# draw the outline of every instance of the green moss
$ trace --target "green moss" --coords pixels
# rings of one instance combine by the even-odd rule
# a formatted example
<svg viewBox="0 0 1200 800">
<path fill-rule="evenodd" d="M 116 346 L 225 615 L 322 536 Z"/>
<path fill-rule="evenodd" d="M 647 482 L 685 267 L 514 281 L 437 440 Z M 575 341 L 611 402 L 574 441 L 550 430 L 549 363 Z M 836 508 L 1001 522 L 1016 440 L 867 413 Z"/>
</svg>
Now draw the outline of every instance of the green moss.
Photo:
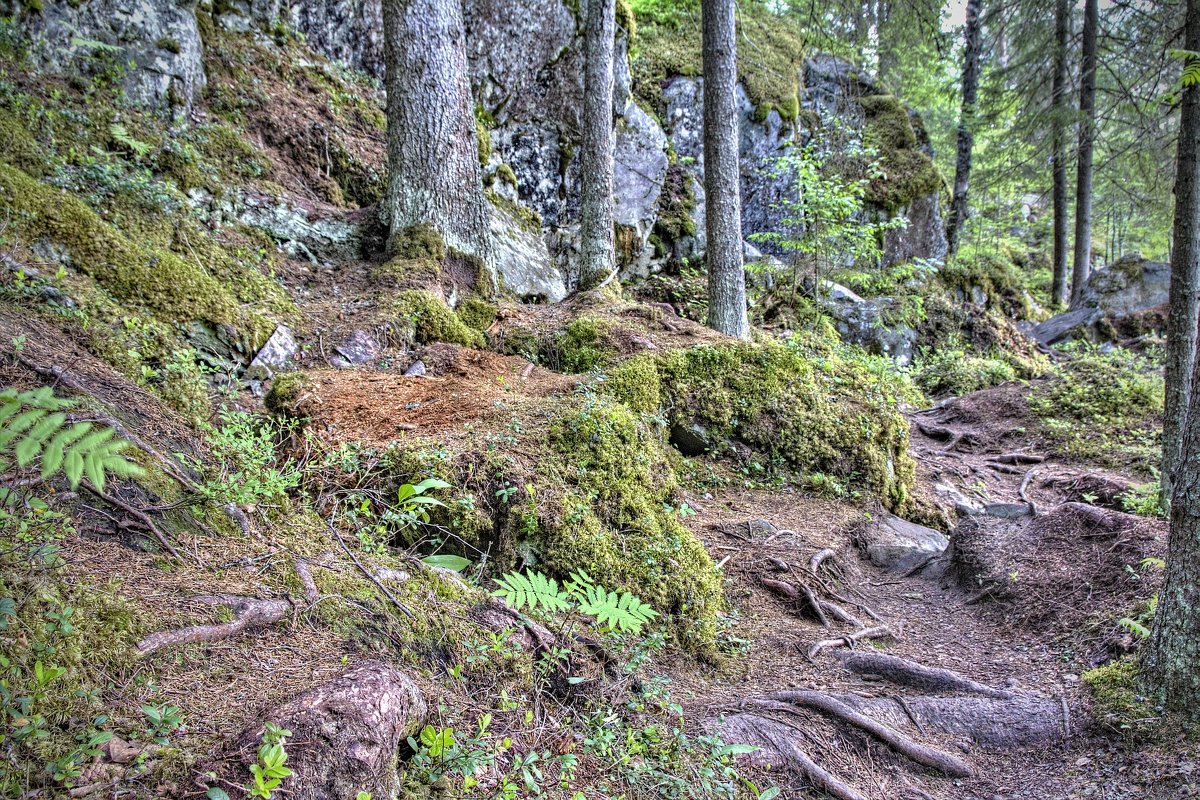
<svg viewBox="0 0 1200 800">
<path fill-rule="evenodd" d="M 496 305 L 478 297 L 472 296 L 462 301 L 456 310 L 457 314 L 468 327 L 478 331 L 486 331 L 494 321 L 498 310 Z"/>
<path fill-rule="evenodd" d="M 305 416 L 300 410 L 300 403 L 304 395 L 312 389 L 313 385 L 312 380 L 306 372 L 285 372 L 275 376 L 270 389 L 264 399 L 264 404 L 271 412 L 282 416 L 293 417 L 300 417 Z"/>
<path fill-rule="evenodd" d="M 496 171 L 496 176 L 501 180 L 510 185 L 511 187 L 516 188 L 518 184 L 516 174 L 508 164 L 501 164 Z"/>
<path fill-rule="evenodd" d="M 623 267 L 634 263 L 641 253 L 642 243 L 636 226 L 618 224 L 614 224 L 614 238 L 615 254 L 618 265 Z"/>
<path fill-rule="evenodd" d="M 181 46 L 178 40 L 173 37 L 165 36 L 158 39 L 155 44 L 156 48 L 178 55 L 181 51 Z"/>
<path fill-rule="evenodd" d="M 544 460 L 540 470 L 546 477 L 570 487 L 553 518 L 543 514 L 538 533 L 541 565 L 557 575 L 584 568 L 600 585 L 634 592 L 675 619 L 677 634 L 685 647 L 709 652 L 715 643 L 716 615 L 724 605 L 719 575 L 702 543 L 667 508 L 677 485 L 660 437 L 625 406 L 608 399 L 594 398 L 581 405 L 568 401 L 561 405 L 548 437 L 555 457 Z"/>
<path fill-rule="evenodd" d="M 636 38 L 637 34 L 637 24 L 635 14 L 628 0 L 617 0 L 615 6 L 616 25 L 626 33 L 627 41 L 632 45 Z"/>
<path fill-rule="evenodd" d="M 799 94 L 805 49 L 803 33 L 795 21 L 770 10 L 765 3 L 745 3 L 738 7 L 738 75 L 760 119 L 764 119 L 774 109 L 786 120 L 794 120 L 800 111 Z M 653 9 L 640 20 L 636 54 L 632 62 L 635 94 L 644 106 L 661 115 L 666 111 L 662 93 L 663 84 L 674 76 L 697 77 L 702 74 L 701 39 L 699 10 L 697 4 L 666 17 Z"/>
<path fill-rule="evenodd" d="M 388 246 L 388 252 L 399 259 L 428 259 L 440 262 L 446 258 L 447 250 L 443 237 L 430 223 L 420 223 L 396 232 L 391 236 Z"/>
<path fill-rule="evenodd" d="M 1092 716 L 1102 725 L 1129 733 L 1133 733 L 1158 719 L 1160 714 L 1151 701 L 1139 692 L 1140 672 L 1138 662 L 1132 657 L 1128 656 L 1084 672 L 1081 677 L 1083 681 L 1092 691 Z"/>
<path fill-rule="evenodd" d="M 859 101 L 864 111 L 866 123 L 865 142 L 878 148 L 883 174 L 868 184 L 866 197 L 869 201 L 892 211 L 903 208 L 919 198 L 937 191 L 942 187 L 942 180 L 931 158 L 919 148 L 920 143 L 907 109 L 899 99 L 890 95 L 863 96 Z"/>
<path fill-rule="evenodd" d="M 553 337 L 542 352 L 542 361 L 555 370 L 571 374 L 585 373 L 603 366 L 611 356 L 612 350 L 605 342 L 611 326 L 606 320 L 590 317 L 580 317 L 570 322 L 561 333 Z"/>
<path fill-rule="evenodd" d="M 603 384 L 603 391 L 615 398 L 636 413 L 653 414 L 658 413 L 662 402 L 662 390 L 656 357 L 648 354 L 641 354 L 622 362 L 608 371 Z"/>
<path fill-rule="evenodd" d="M 54 189 L 5 164 L 0 164 L 0 207 L 6 209 L 18 233 L 28 241 L 47 240 L 68 250 L 72 266 L 95 280 L 118 299 L 140 305 L 165 321 L 182 322 L 201 320 L 249 331 L 252 339 L 258 339 L 275 326 L 254 311 L 244 311 L 235 292 L 199 263 L 194 263 L 169 250 L 148 247 L 144 239 L 132 239 L 105 222 L 75 197 Z M 267 280 L 256 273 L 258 279 L 243 275 L 248 284 L 260 285 Z M 195 243 L 212 240 L 202 234 Z"/>
<path fill-rule="evenodd" d="M 0 139 L 5 142 L 4 151 L 0 157 L 33 176 L 43 176 L 47 166 L 47 154 L 31 133 L 28 126 L 16 117 L 0 109 Z"/>
<path fill-rule="evenodd" d="M 807 474 L 821 473 L 848 479 L 869 488 L 891 509 L 901 511 L 907 506 L 916 468 L 908 454 L 908 425 L 897 409 L 897 396 L 877 379 L 868 365 L 839 358 L 833 350 L 805 352 L 804 346 L 766 343 L 701 346 L 660 356 L 659 368 L 666 407 L 672 408 L 671 421 L 683 424 L 702 423 L 716 441 L 741 440 L 782 464 Z"/>
<path fill-rule="evenodd" d="M 397 257 L 371 269 L 371 276 L 374 283 L 379 286 L 395 288 L 427 288 L 438 285 L 442 274 L 442 263 L 432 258 L 411 258 Z"/>
<path fill-rule="evenodd" d="M 400 319 L 411 323 L 415 340 L 422 343 L 435 342 L 445 342 L 472 347 L 480 347 L 484 344 L 482 334 L 466 325 L 458 315 L 439 297 L 431 292 L 423 290 L 408 290 L 399 293 L 391 303 L 392 312 Z"/>
<path fill-rule="evenodd" d="M 696 229 L 693 214 L 696 207 L 696 200 L 692 177 L 684 167 L 676 162 L 668 165 L 658 203 L 658 214 L 655 224 L 654 232 L 666 243 L 675 243 L 686 237 L 695 237 Z"/>
<path fill-rule="evenodd" d="M 475 119 L 475 127 L 477 142 L 479 163 L 482 168 L 486 168 L 491 159 L 492 151 L 491 141 L 489 131 L 482 121 Z"/>
<path fill-rule="evenodd" d="M 528 232 L 537 235 L 541 234 L 543 221 L 539 214 L 534 210 L 496 192 L 488 187 L 485 193 L 490 202 L 498 208 L 504 211 L 519 225 Z"/>
</svg>

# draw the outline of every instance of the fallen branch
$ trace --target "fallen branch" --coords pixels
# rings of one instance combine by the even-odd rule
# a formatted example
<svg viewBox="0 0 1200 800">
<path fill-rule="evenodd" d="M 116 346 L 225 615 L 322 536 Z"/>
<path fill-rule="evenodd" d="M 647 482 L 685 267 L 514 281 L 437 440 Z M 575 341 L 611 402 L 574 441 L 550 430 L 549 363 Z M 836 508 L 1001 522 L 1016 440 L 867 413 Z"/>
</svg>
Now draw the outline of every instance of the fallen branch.
<svg viewBox="0 0 1200 800">
<path fill-rule="evenodd" d="M 975 771 L 968 763 L 952 755 L 918 743 L 906 736 L 852 709 L 833 697 L 816 691 L 793 690 L 774 693 L 765 700 L 752 700 L 748 702 L 756 707 L 796 714 L 800 707 L 811 708 L 850 724 L 872 735 L 899 753 L 913 761 L 953 777 L 972 777 Z"/>
<path fill-rule="evenodd" d="M 1030 454 L 1015 452 L 990 457 L 989 460 L 997 463 L 1008 464 L 1038 464 L 1045 461 L 1045 457 L 1041 455 Z"/>
<path fill-rule="evenodd" d="M 898 657 L 876 652 L 852 651 L 838 655 L 843 667 L 854 674 L 875 676 L 890 683 L 935 692 L 960 692 L 1001 699 L 1013 697 L 1012 693 L 987 686 L 947 669 L 930 667 Z"/>
<path fill-rule="evenodd" d="M 165 647 L 198 642 L 210 642 L 231 637 L 249 629 L 265 627 L 280 622 L 294 607 L 291 601 L 285 599 L 263 600 L 237 596 L 221 595 L 197 597 L 193 599 L 210 604 L 228 606 L 235 612 L 235 619 L 227 623 L 192 626 L 180 629 L 164 631 L 151 634 L 138 643 L 137 648 L 142 655 L 148 655 Z"/>
<path fill-rule="evenodd" d="M 182 560 L 179 553 L 153 521 L 145 512 L 113 496 L 107 494 L 84 479 L 80 485 L 85 489 L 112 506 L 118 508 L 131 516 L 152 534 L 164 550 L 177 560 Z"/>
<path fill-rule="evenodd" d="M 807 657 L 809 661 L 814 661 L 823 650 L 838 647 L 846 647 L 853 648 L 858 641 L 865 639 L 880 638 L 893 635 L 888 625 L 881 625 L 871 628 L 865 628 L 835 639 L 819 640 L 808 650 Z"/>
</svg>

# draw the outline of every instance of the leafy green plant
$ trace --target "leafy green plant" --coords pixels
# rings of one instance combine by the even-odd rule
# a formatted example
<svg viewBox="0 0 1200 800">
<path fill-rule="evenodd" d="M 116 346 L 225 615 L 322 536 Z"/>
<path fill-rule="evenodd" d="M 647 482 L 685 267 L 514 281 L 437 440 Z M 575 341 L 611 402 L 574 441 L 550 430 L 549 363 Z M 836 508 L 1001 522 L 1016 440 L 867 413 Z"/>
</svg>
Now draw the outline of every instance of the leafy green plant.
<svg viewBox="0 0 1200 800">
<path fill-rule="evenodd" d="M 30 467 L 39 461 L 42 478 L 47 479 L 62 471 L 74 489 L 85 477 L 100 490 L 104 488 L 107 473 L 129 478 L 141 477 L 144 473 L 141 467 L 126 458 L 125 453 L 131 445 L 123 439 L 116 438 L 112 429 L 85 422 L 68 424 L 65 410 L 75 406 L 72 401 L 56 397 L 48 386 L 19 393 L 11 388 L 0 392 L 0 471 L 11 468 L 13 461 L 18 468 Z"/>
<path fill-rule="evenodd" d="M 443 507 L 444 503 L 437 499 L 426 494 L 429 490 L 450 488 L 451 484 L 436 478 L 428 478 L 415 485 L 408 483 L 402 484 L 397 491 L 397 500 L 394 510 L 398 517 L 398 521 L 405 527 L 413 527 L 420 523 L 426 523 L 430 521 L 429 508 Z"/>
<path fill-rule="evenodd" d="M 144 157 L 149 154 L 152 149 L 150 145 L 137 139 L 129 132 L 124 124 L 120 123 L 112 123 L 109 128 L 109 134 L 115 142 L 126 148 L 135 155 L 140 158 Z"/>
<path fill-rule="evenodd" d="M 278 440 L 290 430 L 289 424 L 256 418 L 246 413 L 224 408 L 218 411 L 218 425 L 205 423 L 201 426 L 214 459 L 208 470 L 204 491 L 211 499 L 221 502 L 234 502 L 242 506 L 281 506 L 286 503 L 288 494 L 299 485 L 301 474 L 293 459 L 279 459 L 276 449 Z"/>
<path fill-rule="evenodd" d="M 273 794 L 282 784 L 283 780 L 292 774 L 292 770 L 285 766 L 288 757 L 285 747 L 286 740 L 293 734 L 288 730 L 269 722 L 265 726 L 263 741 L 257 753 L 257 762 L 249 767 L 254 781 L 248 789 L 249 797 L 270 800 Z"/>
<path fill-rule="evenodd" d="M 659 615 L 653 608 L 628 592 L 609 591 L 595 585 L 585 571 L 571 574 L 571 578 L 561 589 L 556 580 L 538 572 L 520 573 L 508 573 L 495 581 L 498 587 L 492 594 L 504 600 L 506 604 L 518 610 L 542 608 L 551 612 L 573 610 L 595 619 L 600 625 L 617 632 L 639 633 Z"/>
<path fill-rule="evenodd" d="M 179 728 L 183 722 L 183 710 L 173 705 L 165 704 L 156 706 L 148 704 L 141 707 L 142 713 L 146 716 L 149 726 L 150 737 L 157 745 L 167 745 L 169 735 Z"/>
</svg>

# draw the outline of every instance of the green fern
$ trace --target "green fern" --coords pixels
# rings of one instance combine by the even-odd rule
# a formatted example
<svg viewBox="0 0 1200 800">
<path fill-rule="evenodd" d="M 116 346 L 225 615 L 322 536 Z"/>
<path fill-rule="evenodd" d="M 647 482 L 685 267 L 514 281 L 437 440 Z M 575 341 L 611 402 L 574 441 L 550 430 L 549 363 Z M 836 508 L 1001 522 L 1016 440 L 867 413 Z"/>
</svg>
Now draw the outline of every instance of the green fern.
<svg viewBox="0 0 1200 800">
<path fill-rule="evenodd" d="M 1181 87 L 1187 87 L 1200 85 L 1200 52 L 1183 49 L 1173 49 L 1168 51 L 1170 58 L 1182 60 L 1184 65 L 1181 77 Z"/>
<path fill-rule="evenodd" d="M 524 574 L 510 573 L 495 581 L 500 588 L 492 594 L 518 610 L 544 608 L 550 611 L 564 611 L 574 606 L 582 614 L 593 617 L 600 625 L 622 632 L 639 633 L 659 615 L 654 609 L 629 592 L 619 593 L 596 586 L 585 571 L 574 572 L 564 587 L 560 588 L 556 580 L 537 572 Z"/>
<path fill-rule="evenodd" d="M 114 123 L 110 125 L 109 132 L 113 140 L 127 148 L 138 157 L 144 157 L 149 154 L 152 149 L 150 145 L 139 140 L 129 133 L 124 124 L 118 123 Z"/>
<path fill-rule="evenodd" d="M 556 580 L 537 572 L 531 572 L 526 575 L 512 572 L 495 581 L 499 587 L 491 596 L 502 598 L 509 606 L 518 610 L 544 608 L 549 611 L 565 611 L 569 606 L 569 595 L 561 590 Z"/>
<path fill-rule="evenodd" d="M 14 464 L 19 468 L 30 467 L 40 459 L 40 470 L 43 480 L 62 472 L 76 489 L 84 477 L 102 491 L 108 474 L 129 478 L 141 477 L 145 472 L 123 455 L 130 446 L 129 442 L 115 437 L 112 429 L 86 422 L 68 424 L 64 410 L 73 407 L 72 401 L 56 397 L 49 387 L 21 392 L 11 388 L 0 391 L 0 472 L 6 471 Z"/>
</svg>

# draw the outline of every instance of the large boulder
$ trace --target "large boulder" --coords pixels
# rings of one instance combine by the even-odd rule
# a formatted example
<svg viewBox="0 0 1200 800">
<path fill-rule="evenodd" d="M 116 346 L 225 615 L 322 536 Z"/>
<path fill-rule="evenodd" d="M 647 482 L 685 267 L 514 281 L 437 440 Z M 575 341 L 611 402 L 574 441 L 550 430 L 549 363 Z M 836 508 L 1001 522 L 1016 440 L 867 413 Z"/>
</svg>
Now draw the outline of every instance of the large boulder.
<svg viewBox="0 0 1200 800">
<path fill-rule="evenodd" d="M 885 513 L 865 524 L 856 537 L 858 542 L 872 563 L 889 571 L 905 573 L 942 555 L 950 542 L 944 534 L 932 529 L 903 519 L 891 514 Z"/>
<path fill-rule="evenodd" d="M 1108 342 L 1136 336 L 1161 329 L 1165 319 L 1165 309 L 1169 294 L 1170 264 L 1148 261 L 1137 252 L 1121 258 L 1091 275 L 1079 299 L 1067 310 L 1031 328 L 1030 333 L 1040 344 L 1051 345 L 1073 340 Z"/>
<path fill-rule="evenodd" d="M 918 332 L 904 323 L 889 325 L 886 319 L 886 312 L 893 302 L 892 298 L 864 299 L 846 287 L 827 282 L 817 300 L 833 319 L 835 328 L 843 341 L 861 346 L 870 353 L 891 358 L 903 367 L 911 363 Z"/>
<path fill-rule="evenodd" d="M 0 3 L 0 15 L 8 15 L 21 20 L 33 42 L 31 55 L 36 68 L 55 73 L 85 71 L 101 61 L 125 66 L 122 78 L 127 94 L 134 102 L 161 110 L 172 109 L 187 112 L 205 85 L 201 39 L 196 17 L 197 0 L 147 0 L 138 4 L 117 0 L 17 0 Z"/>
</svg>

